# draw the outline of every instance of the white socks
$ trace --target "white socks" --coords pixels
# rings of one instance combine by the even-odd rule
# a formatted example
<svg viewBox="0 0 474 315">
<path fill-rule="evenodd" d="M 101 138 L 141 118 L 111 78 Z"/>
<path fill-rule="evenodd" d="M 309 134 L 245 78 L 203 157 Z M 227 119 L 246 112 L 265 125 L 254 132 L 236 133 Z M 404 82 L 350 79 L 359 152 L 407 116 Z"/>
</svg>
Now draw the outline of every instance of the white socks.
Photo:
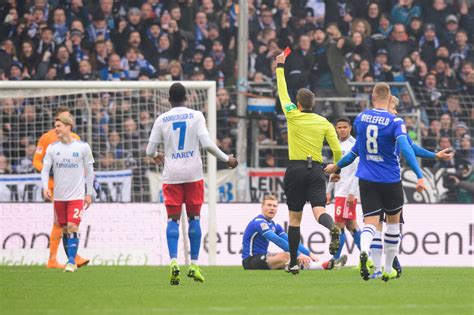
<svg viewBox="0 0 474 315">
<path fill-rule="evenodd" d="M 375 268 L 374 272 L 381 272 L 382 270 L 381 266 L 382 262 L 383 245 L 382 242 L 382 232 L 377 230 L 374 235 L 374 237 L 370 246 L 370 249 L 371 257 L 374 263 L 374 268 Z"/>
<path fill-rule="evenodd" d="M 361 231 L 361 237 L 360 235 L 361 241 L 361 252 L 364 252 L 368 254 L 370 250 L 370 246 L 374 237 L 375 231 L 376 233 L 376 228 L 374 225 L 368 224 L 363 227 Z"/>
<path fill-rule="evenodd" d="M 386 224 L 386 230 L 384 236 L 384 243 L 385 263 L 385 267 L 384 271 L 387 273 L 391 273 L 392 269 L 392 264 L 395 256 L 397 256 L 399 247 L 400 239 L 400 223 L 394 224 Z"/>
</svg>

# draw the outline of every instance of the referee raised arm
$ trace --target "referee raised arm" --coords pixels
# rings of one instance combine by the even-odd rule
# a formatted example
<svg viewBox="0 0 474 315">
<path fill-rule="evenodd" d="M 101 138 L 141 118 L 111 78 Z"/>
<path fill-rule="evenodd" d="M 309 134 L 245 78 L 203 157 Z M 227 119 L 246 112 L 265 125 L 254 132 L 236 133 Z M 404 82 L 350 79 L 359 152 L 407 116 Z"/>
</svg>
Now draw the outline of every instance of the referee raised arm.
<svg viewBox="0 0 474 315">
<path fill-rule="evenodd" d="M 326 180 L 322 166 L 322 151 L 324 139 L 326 139 L 333 153 L 336 162 L 341 158 L 342 153 L 335 129 L 327 119 L 313 112 L 314 102 L 314 94 L 308 89 L 300 89 L 297 93 L 297 104 L 292 103 L 288 94 L 284 71 L 285 57 L 283 53 L 276 57 L 277 67 L 276 72 L 279 97 L 283 112 L 287 120 L 288 134 L 289 165 L 286 171 L 284 179 L 284 189 L 289 210 L 289 227 L 288 231 L 290 255 L 289 271 L 296 275 L 299 271 L 297 260 L 297 252 L 300 239 L 300 227 L 303 208 L 306 202 L 310 202 L 316 220 L 331 231 L 331 239 L 329 250 L 332 255 L 337 252 L 339 245 L 339 229 L 335 226 L 333 218 L 325 212 L 326 196 Z"/>
</svg>

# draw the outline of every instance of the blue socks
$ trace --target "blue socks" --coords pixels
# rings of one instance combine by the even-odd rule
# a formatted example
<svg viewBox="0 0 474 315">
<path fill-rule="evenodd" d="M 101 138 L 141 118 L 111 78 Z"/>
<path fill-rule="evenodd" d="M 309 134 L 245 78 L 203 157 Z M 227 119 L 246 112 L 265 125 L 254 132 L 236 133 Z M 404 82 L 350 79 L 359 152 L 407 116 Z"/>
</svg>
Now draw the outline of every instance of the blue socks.
<svg viewBox="0 0 474 315">
<path fill-rule="evenodd" d="M 189 217 L 188 238 L 189 236 L 190 244 L 190 250 L 191 260 L 198 260 L 201 242 L 201 236 L 202 236 L 199 216 L 195 216 L 197 217 Z"/>
<path fill-rule="evenodd" d="M 358 228 L 352 231 L 351 232 L 352 235 L 354 240 L 355 244 L 359 250 L 360 252 L 360 242 L 361 230 Z"/>
<path fill-rule="evenodd" d="M 167 242 L 169 253 L 170 258 L 172 259 L 176 259 L 177 257 L 178 246 L 179 232 L 179 225 L 177 221 L 170 219 L 169 219 L 166 232 Z"/>
<path fill-rule="evenodd" d="M 343 230 L 342 228 L 340 233 L 339 240 L 339 248 L 337 252 L 333 257 L 335 259 L 339 259 L 341 255 L 343 247 L 344 247 L 346 240 L 346 236 L 344 228 Z"/>
<path fill-rule="evenodd" d="M 77 253 L 79 241 L 79 236 L 77 232 L 73 232 L 68 234 L 67 245 L 68 258 L 68 263 L 73 264 L 75 264 L 75 258 Z"/>
</svg>

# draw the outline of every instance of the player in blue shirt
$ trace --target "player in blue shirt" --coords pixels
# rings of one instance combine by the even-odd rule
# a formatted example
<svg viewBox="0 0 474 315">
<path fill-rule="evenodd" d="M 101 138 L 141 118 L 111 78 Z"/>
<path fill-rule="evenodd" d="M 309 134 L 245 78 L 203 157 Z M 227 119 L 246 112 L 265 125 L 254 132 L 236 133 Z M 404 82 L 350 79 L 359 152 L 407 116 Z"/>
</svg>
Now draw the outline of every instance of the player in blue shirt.
<svg viewBox="0 0 474 315">
<path fill-rule="evenodd" d="M 336 165 L 332 164 L 326 167 L 326 172 L 332 173 L 352 163 L 356 157 L 360 157 L 358 168 L 356 175 L 359 179 L 359 185 L 365 225 L 361 232 L 360 275 L 364 280 L 368 280 L 370 275 L 367 265 L 369 251 L 381 214 L 385 213 L 387 220 L 387 227 L 384 236 L 385 267 L 382 276 L 384 282 L 397 277 L 397 271 L 391 267 L 397 253 L 400 240 L 400 214 L 404 200 L 400 172 L 399 157 L 396 152 L 397 144 L 408 163 L 418 178 L 416 189 L 420 192 L 425 189 L 422 172 L 417 163 L 415 155 L 408 141 L 406 129 L 403 119 L 388 112 L 391 96 L 389 84 L 383 83 L 377 83 L 373 89 L 372 100 L 374 107 L 359 114 L 354 123 L 357 134 L 356 143 L 350 153 L 345 156 Z"/>
<path fill-rule="evenodd" d="M 383 246 L 382 239 L 382 235 L 383 221 L 385 220 L 384 215 L 382 215 L 370 247 L 370 255 L 374 263 L 374 273 L 369 277 L 372 279 L 377 279 L 382 277 L 382 270 L 381 266 Z M 449 160 L 453 158 L 454 154 L 450 149 L 445 149 L 436 153 L 425 149 L 419 146 L 412 141 L 410 137 L 406 137 L 416 156 L 422 158 L 442 160 Z M 392 96 L 389 109 L 390 113 L 397 115 L 397 108 L 399 101 L 396 97 Z M 394 257 L 393 267 L 397 272 L 397 277 L 400 277 L 402 269 L 397 257 Z M 400 149 L 398 145 L 396 150 L 396 155 L 400 157 Z M 403 212 L 401 212 L 400 223 L 404 224 L 403 216 Z"/>
<path fill-rule="evenodd" d="M 242 264 L 245 270 L 259 270 L 282 269 L 288 266 L 290 259 L 288 237 L 281 225 L 277 224 L 273 220 L 277 212 L 278 202 L 276 196 L 265 196 L 262 202 L 262 213 L 250 221 L 243 235 Z M 326 262 L 319 262 L 315 255 L 300 243 L 298 250 L 298 262 L 303 269 L 311 269 L 328 270 L 333 268 L 335 261 L 332 259 Z M 268 247 L 271 242 L 275 244 L 285 251 L 277 253 L 268 253 Z"/>
</svg>

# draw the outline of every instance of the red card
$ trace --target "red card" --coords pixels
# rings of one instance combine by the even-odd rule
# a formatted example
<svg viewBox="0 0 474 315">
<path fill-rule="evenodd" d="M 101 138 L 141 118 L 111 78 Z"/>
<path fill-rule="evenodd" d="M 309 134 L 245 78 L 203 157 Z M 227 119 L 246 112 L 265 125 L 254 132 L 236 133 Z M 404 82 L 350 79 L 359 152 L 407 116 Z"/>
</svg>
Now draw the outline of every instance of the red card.
<svg viewBox="0 0 474 315">
<path fill-rule="evenodd" d="M 290 48 L 288 47 L 287 46 L 283 52 L 285 57 L 285 58 L 289 56 L 291 53 L 292 52 Z"/>
</svg>

